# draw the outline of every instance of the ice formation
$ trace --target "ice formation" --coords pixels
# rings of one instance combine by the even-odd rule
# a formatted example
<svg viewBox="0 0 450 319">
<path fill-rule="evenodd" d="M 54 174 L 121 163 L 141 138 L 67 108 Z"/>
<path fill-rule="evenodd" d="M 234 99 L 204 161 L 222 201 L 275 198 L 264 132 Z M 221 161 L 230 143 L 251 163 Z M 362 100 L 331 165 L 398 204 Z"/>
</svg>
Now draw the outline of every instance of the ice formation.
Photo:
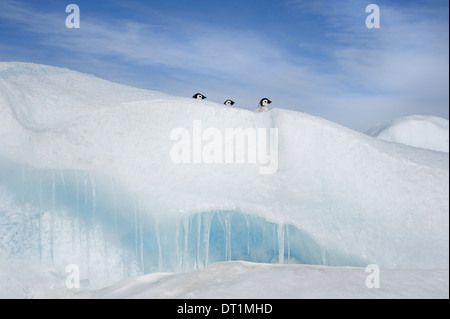
<svg viewBox="0 0 450 319">
<path fill-rule="evenodd" d="M 449 153 L 449 121 L 443 118 L 434 116 L 416 115 L 411 115 L 402 117 L 383 123 L 378 124 L 367 131 L 367 134 L 384 140 L 437 151 L 445 152 Z"/>
<path fill-rule="evenodd" d="M 362 266 L 373 263 L 385 268 L 448 268 L 449 236 L 449 153 L 435 152 L 387 142 L 359 133 L 323 119 L 297 112 L 275 108 L 266 113 L 257 113 L 210 102 L 166 95 L 161 93 L 124 86 L 66 69 L 25 63 L 0 63 L 0 263 L 20 262 L 50 267 L 62 273 L 68 264 L 79 264 L 84 282 L 99 286 L 131 275 L 162 271 L 189 271 L 218 261 L 239 260 L 259 262 Z M 201 121 L 203 129 L 213 128 L 212 132 L 224 132 L 228 129 L 277 129 L 278 168 L 275 174 L 260 174 L 260 164 L 249 160 L 226 163 L 174 163 L 169 156 L 174 143 L 170 138 L 173 129 L 182 128 L 192 132 L 194 121 Z M 203 147 L 212 141 L 203 136 Z"/>
</svg>

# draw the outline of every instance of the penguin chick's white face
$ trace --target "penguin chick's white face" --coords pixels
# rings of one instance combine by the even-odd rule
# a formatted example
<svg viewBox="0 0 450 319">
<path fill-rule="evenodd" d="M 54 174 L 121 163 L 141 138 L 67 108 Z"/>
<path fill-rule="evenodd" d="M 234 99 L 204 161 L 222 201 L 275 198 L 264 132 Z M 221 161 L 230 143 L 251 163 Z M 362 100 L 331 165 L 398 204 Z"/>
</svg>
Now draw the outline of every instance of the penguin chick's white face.
<svg viewBox="0 0 450 319">
<path fill-rule="evenodd" d="M 206 96 L 204 96 L 204 95 L 200 93 L 196 93 L 193 97 L 195 99 L 201 100 L 206 98 Z"/>
<path fill-rule="evenodd" d="M 271 103 L 273 102 L 269 100 L 270 99 L 264 98 L 260 101 L 260 104 L 258 105 L 263 106 L 267 106 Z"/>
<path fill-rule="evenodd" d="M 231 106 L 234 105 L 235 102 L 231 100 L 227 100 L 223 103 L 227 106 Z"/>
</svg>

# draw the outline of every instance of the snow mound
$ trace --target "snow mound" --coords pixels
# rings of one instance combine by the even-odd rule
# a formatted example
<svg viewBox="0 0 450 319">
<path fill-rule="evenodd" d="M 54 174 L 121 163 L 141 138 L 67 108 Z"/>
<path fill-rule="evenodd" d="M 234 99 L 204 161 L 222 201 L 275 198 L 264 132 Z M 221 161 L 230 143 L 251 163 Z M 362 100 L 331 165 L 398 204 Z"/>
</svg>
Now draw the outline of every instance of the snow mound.
<svg viewBox="0 0 450 319">
<path fill-rule="evenodd" d="M 418 270 L 379 270 L 380 283 L 378 288 L 367 288 L 366 281 L 369 275 L 365 268 L 294 265 L 284 265 L 258 264 L 246 262 L 225 262 L 214 264 L 196 271 L 188 273 L 158 273 L 126 279 L 92 295 L 96 298 L 115 299 L 151 299 L 156 298 L 205 299 L 298 299 L 315 298 L 350 299 L 423 298 L 436 298 L 447 299 L 449 295 L 448 284 L 449 274 L 447 270 L 422 271 Z"/>
<path fill-rule="evenodd" d="M 64 274 L 67 264 L 77 264 L 84 278 L 94 286 L 110 283 L 128 276 L 165 271 L 188 271 L 221 261 L 243 260 L 266 263 L 302 263 L 338 266 L 363 266 L 373 262 L 383 268 L 448 268 L 449 244 L 449 154 L 389 143 L 354 131 L 320 118 L 297 112 L 275 108 L 265 113 L 257 113 L 190 98 L 176 97 L 108 82 L 89 75 L 65 69 L 25 63 L 0 63 L 0 255 L 2 259 L 17 258 L 50 266 Z M 239 161 L 237 152 L 228 158 L 229 145 L 238 150 L 238 138 L 226 136 L 229 131 L 248 133 L 243 141 L 243 160 Z M 261 174 L 268 164 L 250 152 L 263 149 L 263 158 L 272 153 L 273 174 Z M 264 142 L 254 146 L 251 142 L 252 132 Z M 190 146 L 187 153 L 179 151 L 181 141 Z"/>
<path fill-rule="evenodd" d="M 368 135 L 379 138 L 386 141 L 394 142 L 427 149 L 443 152 L 449 152 L 449 121 L 440 117 L 419 115 L 408 115 L 410 116 L 401 117 L 385 123 L 381 123 L 376 125 L 367 131 Z"/>
</svg>

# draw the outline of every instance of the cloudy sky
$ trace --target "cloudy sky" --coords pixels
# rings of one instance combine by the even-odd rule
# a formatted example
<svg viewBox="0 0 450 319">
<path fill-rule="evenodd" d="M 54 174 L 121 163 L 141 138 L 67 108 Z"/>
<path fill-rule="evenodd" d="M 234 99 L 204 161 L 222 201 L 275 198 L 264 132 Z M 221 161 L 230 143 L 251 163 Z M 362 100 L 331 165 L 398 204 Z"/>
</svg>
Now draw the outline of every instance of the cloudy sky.
<svg viewBox="0 0 450 319">
<path fill-rule="evenodd" d="M 435 115 L 449 119 L 449 2 L 445 0 L 369 0 L 328 1 L 280 0 L 183 0 L 122 1 L 60 0 L 33 1 L 29 0 L 0 0 L 0 61 L 24 61 L 64 67 L 91 74 L 112 81 L 180 96 L 190 97 L 197 92 L 203 92 L 209 100 L 220 103 L 229 98 L 236 101 L 235 107 L 254 110 L 261 97 L 269 97 L 273 102 L 272 106 L 300 111 L 322 117 L 360 131 L 365 131 L 377 123 L 410 114 Z M 65 7 L 73 2 L 80 7 L 80 28 L 67 29 Z M 376 3 L 380 9 L 380 29 L 366 28 L 366 5 Z"/>
</svg>

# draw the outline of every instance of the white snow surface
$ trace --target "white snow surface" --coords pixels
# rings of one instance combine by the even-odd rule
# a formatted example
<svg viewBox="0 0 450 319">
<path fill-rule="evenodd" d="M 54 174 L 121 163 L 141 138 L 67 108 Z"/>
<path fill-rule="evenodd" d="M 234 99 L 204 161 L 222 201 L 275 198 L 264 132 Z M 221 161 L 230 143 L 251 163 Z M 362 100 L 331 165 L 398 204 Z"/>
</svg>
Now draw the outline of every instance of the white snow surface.
<svg viewBox="0 0 450 319">
<path fill-rule="evenodd" d="M 386 141 L 394 142 L 427 149 L 443 152 L 449 152 L 449 120 L 440 117 L 423 115 L 407 115 L 409 116 L 402 117 L 386 122 L 377 124 L 366 132 L 368 135 L 379 138 Z"/>
<path fill-rule="evenodd" d="M 449 269 L 421 270 L 389 269 L 379 269 L 379 286 L 373 287 L 372 272 L 360 267 L 337 267 L 314 265 L 253 263 L 241 261 L 230 261 L 214 263 L 206 267 L 189 272 L 171 273 L 154 273 L 138 276 L 132 276 L 100 289 L 92 289 L 83 277 L 79 288 L 68 289 L 65 284 L 67 273 L 61 272 L 54 268 L 43 269 L 35 265 L 4 264 L 0 270 L 0 294 L 1 298 L 52 299 L 254 299 L 372 299 L 449 299 Z"/>
<path fill-rule="evenodd" d="M 176 298 L 185 299 L 294 299 L 328 298 L 337 299 L 418 298 L 440 298 L 445 299 L 449 297 L 448 283 L 449 277 L 449 270 L 380 270 L 380 279 L 378 287 L 372 287 L 369 275 L 365 268 L 298 265 L 263 264 L 235 261 L 216 263 L 202 269 L 187 273 L 156 273 L 138 277 L 128 278 L 93 294 L 93 298 L 118 299 Z"/>
<path fill-rule="evenodd" d="M 442 272 L 433 269 L 448 269 L 449 251 L 449 154 L 387 142 L 349 129 L 324 119 L 275 107 L 264 114 L 202 101 L 119 85 L 71 70 L 27 63 L 0 63 L 0 265 L 34 264 L 64 275 L 66 264 L 78 264 L 87 286 L 99 288 L 127 277 L 152 272 L 178 271 L 185 274 L 148 275 L 143 282 L 157 278 L 188 280 L 202 274 L 224 272 L 227 264 L 239 273 L 259 274 L 271 268 L 230 261 L 241 259 L 264 263 L 306 263 L 333 266 L 360 266 L 376 264 L 383 269 L 415 269 L 414 277 L 426 278 L 418 269 L 424 269 L 442 279 Z M 195 121 L 200 121 L 202 129 L 213 128 L 223 133 L 228 128 L 278 128 L 278 170 L 272 175 L 259 175 L 260 163 L 197 163 L 174 163 L 170 157 L 174 141 L 170 140 L 171 131 L 181 127 L 192 133 Z M 8 266 L 0 274 L 14 288 L 28 286 L 15 277 L 11 269 L 21 268 Z M 176 296 L 202 296 L 200 292 L 185 290 Z M 273 271 L 293 272 L 295 268 L 274 266 Z M 321 273 L 321 268 L 299 268 L 307 273 Z M 208 266 L 204 269 L 189 275 L 188 271 Z M 326 268 L 325 273 L 332 275 L 335 268 Z M 15 290 L 4 285 L 2 293 Z M 236 281 L 246 285 L 246 281 L 236 276 Z M 348 269 L 340 267 L 345 279 Z M 125 296 L 145 296 L 134 292 Z M 215 267 L 216 261 L 229 261 Z M 287 288 L 288 297 L 296 294 Z M 202 146 L 210 142 L 204 137 Z M 148 296 L 157 295 L 149 289 Z"/>
</svg>

